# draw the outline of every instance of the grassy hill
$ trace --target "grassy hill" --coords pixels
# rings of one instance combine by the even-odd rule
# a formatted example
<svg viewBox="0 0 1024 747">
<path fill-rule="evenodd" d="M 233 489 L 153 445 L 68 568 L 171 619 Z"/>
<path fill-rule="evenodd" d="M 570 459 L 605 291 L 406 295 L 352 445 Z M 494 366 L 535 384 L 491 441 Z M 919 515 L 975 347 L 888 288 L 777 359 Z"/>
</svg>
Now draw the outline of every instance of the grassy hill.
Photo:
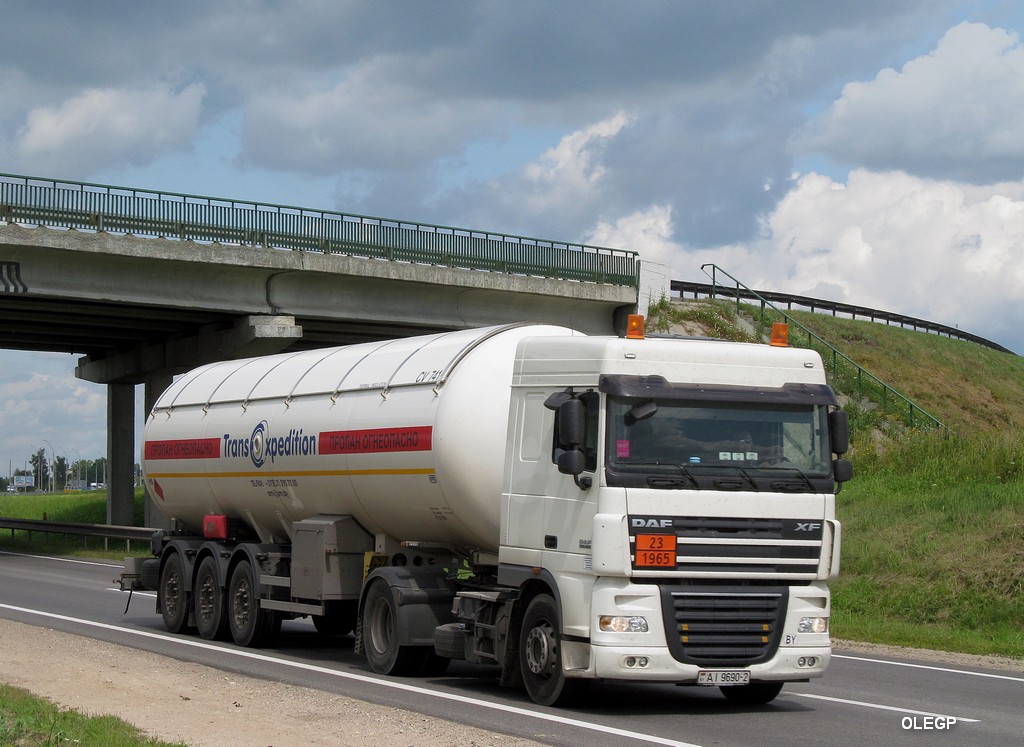
<svg viewBox="0 0 1024 747">
<path fill-rule="evenodd" d="M 832 384 L 848 397 L 854 429 L 852 453 L 856 476 L 837 497 L 837 511 L 843 526 L 842 572 L 834 587 L 832 634 L 840 638 L 967 652 L 1024 656 L 1024 359 L 971 343 L 886 325 L 808 313 L 793 313 L 801 323 L 946 424 L 958 435 L 910 428 L 871 401 L 859 401 L 848 380 Z M 706 301 L 658 305 L 649 327 L 742 340 L 754 340 L 760 332 L 759 319 L 736 317 L 735 305 Z"/>
</svg>

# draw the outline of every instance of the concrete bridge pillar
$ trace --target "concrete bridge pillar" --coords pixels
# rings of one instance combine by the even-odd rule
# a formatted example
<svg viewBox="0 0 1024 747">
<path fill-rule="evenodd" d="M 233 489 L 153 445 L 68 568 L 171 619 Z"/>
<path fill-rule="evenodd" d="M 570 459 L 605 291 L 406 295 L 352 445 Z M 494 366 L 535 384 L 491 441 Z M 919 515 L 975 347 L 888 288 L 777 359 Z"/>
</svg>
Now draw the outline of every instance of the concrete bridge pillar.
<svg viewBox="0 0 1024 747">
<path fill-rule="evenodd" d="M 116 383 L 107 385 L 107 414 L 108 428 L 107 451 L 107 523 L 113 525 L 132 526 L 134 522 L 135 391 L 133 384 Z"/>
</svg>

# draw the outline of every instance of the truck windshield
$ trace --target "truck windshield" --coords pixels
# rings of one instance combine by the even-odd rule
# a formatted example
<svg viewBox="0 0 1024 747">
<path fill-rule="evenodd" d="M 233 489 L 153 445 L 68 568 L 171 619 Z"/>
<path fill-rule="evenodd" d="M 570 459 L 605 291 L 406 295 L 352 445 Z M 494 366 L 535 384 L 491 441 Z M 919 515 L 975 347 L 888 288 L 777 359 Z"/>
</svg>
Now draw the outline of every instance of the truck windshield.
<svg viewBox="0 0 1024 747">
<path fill-rule="evenodd" d="M 641 403 L 635 398 L 609 397 L 607 460 L 608 484 L 672 488 L 767 490 L 790 492 L 832 491 L 831 458 L 827 430 L 827 407 L 818 404 L 692 401 L 656 397 Z"/>
</svg>

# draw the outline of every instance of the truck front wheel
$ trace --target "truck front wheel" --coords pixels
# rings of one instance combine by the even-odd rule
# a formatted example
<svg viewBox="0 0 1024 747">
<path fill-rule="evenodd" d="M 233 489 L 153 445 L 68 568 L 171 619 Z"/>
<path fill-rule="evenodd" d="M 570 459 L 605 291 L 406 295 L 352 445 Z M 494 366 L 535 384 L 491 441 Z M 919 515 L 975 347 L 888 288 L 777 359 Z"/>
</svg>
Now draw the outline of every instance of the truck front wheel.
<svg viewBox="0 0 1024 747">
<path fill-rule="evenodd" d="M 432 649 L 419 646 L 400 645 L 397 623 L 397 604 L 390 586 L 383 579 L 371 583 L 363 606 L 362 631 L 367 660 L 372 670 L 380 674 L 400 676 L 410 676 L 423 673 Z"/>
<path fill-rule="evenodd" d="M 586 686 L 587 680 L 566 678 L 563 670 L 561 650 L 560 616 L 556 602 L 550 595 L 542 594 L 531 600 L 524 615 L 519 644 L 519 664 L 525 688 L 530 698 L 539 705 L 564 705 L 579 696 Z"/>
<path fill-rule="evenodd" d="M 171 552 L 164 564 L 160 574 L 158 594 L 162 619 L 167 630 L 172 633 L 181 633 L 186 629 L 188 622 L 188 613 L 189 603 L 184 574 L 184 566 L 180 555 L 176 552 Z"/>
</svg>

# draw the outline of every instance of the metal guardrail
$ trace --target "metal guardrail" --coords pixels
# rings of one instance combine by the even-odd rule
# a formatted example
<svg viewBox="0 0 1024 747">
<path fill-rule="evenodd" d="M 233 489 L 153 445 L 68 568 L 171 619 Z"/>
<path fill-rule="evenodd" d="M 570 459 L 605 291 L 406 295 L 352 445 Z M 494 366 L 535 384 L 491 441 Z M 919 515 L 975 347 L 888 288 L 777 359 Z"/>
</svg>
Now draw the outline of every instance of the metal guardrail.
<svg viewBox="0 0 1024 747">
<path fill-rule="evenodd" d="M 289 206 L 0 173 L 0 220 L 49 226 L 208 242 L 218 242 L 431 265 L 633 287 L 639 287 L 639 258 L 634 251 L 560 242 L 498 233 Z"/>
<path fill-rule="evenodd" d="M 833 316 L 840 314 L 847 314 L 855 320 L 859 316 L 874 322 L 884 322 L 888 325 L 897 324 L 902 327 L 976 343 L 1003 352 L 1016 355 L 1013 351 L 991 340 L 963 331 L 958 328 L 904 315 L 852 304 L 830 301 L 806 296 L 761 290 L 747 292 L 741 288 L 731 290 L 742 298 L 753 301 L 760 299 L 786 305 L 790 311 L 794 305 L 809 309 L 812 313 L 831 312 Z M 672 292 L 678 292 L 682 298 L 688 292 L 695 298 L 703 297 L 714 297 L 717 288 L 716 284 L 673 280 L 670 285 Z"/>
<path fill-rule="evenodd" d="M 925 426 L 939 428 L 952 435 L 953 430 L 901 393 L 871 373 L 767 299 L 743 284 L 723 269 L 712 263 L 707 263 L 700 267 L 712 280 L 712 298 L 717 297 L 716 290 L 721 287 L 723 294 L 736 297 L 737 314 L 739 311 L 742 297 L 761 301 L 761 313 L 763 322 L 766 308 L 770 308 L 784 319 L 791 328 L 795 328 L 807 335 L 807 347 L 824 351 L 826 363 L 831 356 L 831 369 L 834 375 L 840 374 L 840 366 L 844 366 L 855 373 L 855 385 L 858 397 L 863 396 L 866 389 L 877 388 L 881 394 L 882 406 L 891 408 L 903 416 L 911 427 Z M 718 274 L 726 276 L 735 284 L 731 287 L 718 282 Z M 789 339 L 792 344 L 796 337 L 791 333 Z"/>
<path fill-rule="evenodd" d="M 157 530 L 152 528 L 53 521 L 0 517 L 0 529 L 10 530 L 12 538 L 15 531 L 26 531 L 31 539 L 32 533 L 43 533 L 104 538 L 104 549 L 108 548 L 106 540 L 126 540 L 128 552 L 132 541 L 148 543 Z"/>
</svg>

